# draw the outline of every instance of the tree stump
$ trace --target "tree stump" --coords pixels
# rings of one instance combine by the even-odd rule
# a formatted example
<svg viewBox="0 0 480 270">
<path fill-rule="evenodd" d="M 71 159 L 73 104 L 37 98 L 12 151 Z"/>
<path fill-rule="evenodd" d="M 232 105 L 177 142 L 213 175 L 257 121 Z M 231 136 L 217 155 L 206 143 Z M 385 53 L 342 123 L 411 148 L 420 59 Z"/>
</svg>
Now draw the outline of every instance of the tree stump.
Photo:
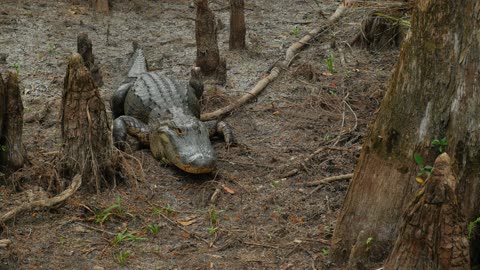
<svg viewBox="0 0 480 270">
<path fill-rule="evenodd" d="M 94 9 L 98 12 L 108 13 L 109 11 L 109 1 L 107 0 L 91 0 L 93 1 L 93 5 Z"/>
<path fill-rule="evenodd" d="M 197 8 L 195 28 L 197 53 L 196 62 L 196 66 L 200 67 L 202 72 L 205 76 L 217 79 L 217 83 L 224 84 L 226 80 L 226 61 L 220 57 L 217 38 L 217 27 L 214 13 L 212 11 L 208 6 L 208 0 L 197 0 L 196 3 Z"/>
<path fill-rule="evenodd" d="M 245 18 L 244 8 L 245 4 L 244 5 L 244 0 L 230 0 L 230 25 L 229 48 L 231 50 L 242 50 L 246 48 L 246 44 L 245 37 L 246 33 Z"/>
<path fill-rule="evenodd" d="M 458 182 L 452 171 L 449 156 L 444 153 L 436 159 L 432 173 L 427 179 L 424 185 L 411 202 L 404 213 L 398 236 L 392 252 L 387 260 L 384 270 L 408 270 L 412 269 L 435 270 L 463 270 L 470 269 L 469 244 L 467 238 L 467 224 L 456 196 Z"/>
<path fill-rule="evenodd" d="M 99 192 L 102 178 L 112 177 L 114 172 L 112 158 L 113 145 L 112 144 L 108 119 L 104 104 L 99 94 L 98 90 L 95 86 L 89 71 L 83 64 L 82 57 L 75 52 L 69 59 L 67 71 L 64 82 L 64 88 L 62 100 L 61 119 L 61 132 L 63 144 L 61 153 L 62 155 L 62 172 L 67 175 L 71 176 L 78 173 L 82 175 L 82 182 L 87 184 L 91 187 L 95 187 L 96 191 Z"/>
<path fill-rule="evenodd" d="M 80 33 L 77 37 L 77 51 L 82 57 L 85 66 L 90 70 L 91 74 L 96 86 L 99 87 L 103 86 L 103 81 L 101 72 L 99 66 L 95 64 L 95 58 L 93 54 L 93 49 L 92 42 L 89 38 L 87 33 Z"/>
<path fill-rule="evenodd" d="M 23 106 L 19 86 L 19 81 L 17 73 L 14 71 L 10 71 L 4 83 L 1 77 L 0 80 L 0 103 L 4 109 L 0 109 L 0 116 L 2 124 L 0 140 L 0 165 L 4 167 L 8 170 L 16 170 L 22 167 L 25 161 L 25 152 L 22 141 L 23 127 Z"/>
</svg>

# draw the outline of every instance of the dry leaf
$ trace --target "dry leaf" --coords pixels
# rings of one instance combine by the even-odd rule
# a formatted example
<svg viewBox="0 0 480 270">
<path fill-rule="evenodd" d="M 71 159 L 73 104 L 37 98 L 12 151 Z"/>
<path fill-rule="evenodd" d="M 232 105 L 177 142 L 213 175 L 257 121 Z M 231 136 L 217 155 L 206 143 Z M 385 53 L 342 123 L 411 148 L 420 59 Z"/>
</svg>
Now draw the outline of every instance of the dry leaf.
<svg viewBox="0 0 480 270">
<path fill-rule="evenodd" d="M 332 76 L 333 74 L 329 72 L 322 72 L 322 75 L 327 76 Z"/>
<path fill-rule="evenodd" d="M 235 195 L 235 191 L 232 189 L 224 185 L 222 186 L 225 191 L 233 195 L 234 193 Z"/>
<path fill-rule="evenodd" d="M 422 178 L 418 177 L 417 176 L 416 180 L 418 183 L 423 184 L 424 182 L 424 180 Z"/>
<path fill-rule="evenodd" d="M 181 233 L 181 237 L 186 238 L 190 238 L 190 234 L 186 232 L 182 232 L 184 233 Z"/>
<path fill-rule="evenodd" d="M 198 220 L 191 220 L 187 221 L 179 221 L 177 222 L 183 226 L 188 226 L 196 222 Z"/>
</svg>

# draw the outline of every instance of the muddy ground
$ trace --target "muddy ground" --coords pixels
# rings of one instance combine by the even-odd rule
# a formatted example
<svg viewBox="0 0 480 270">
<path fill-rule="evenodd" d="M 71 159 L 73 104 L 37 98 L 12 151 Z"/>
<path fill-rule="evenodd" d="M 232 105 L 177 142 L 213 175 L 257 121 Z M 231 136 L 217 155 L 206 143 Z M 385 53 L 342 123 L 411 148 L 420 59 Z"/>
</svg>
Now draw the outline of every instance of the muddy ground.
<svg viewBox="0 0 480 270">
<path fill-rule="evenodd" d="M 137 184 L 122 183 L 97 195 L 84 188 L 59 208 L 25 213 L 2 227 L 0 238 L 13 241 L 8 249 L 0 249 L 1 269 L 331 269 L 336 267 L 329 262 L 328 251 L 336 216 L 348 188 L 348 180 L 334 182 L 317 189 L 304 184 L 320 179 L 353 172 L 365 136 L 383 96 L 386 84 L 398 54 L 398 47 L 373 51 L 346 45 L 358 32 L 361 21 L 371 8 L 350 8 L 338 23 L 313 41 L 294 60 L 291 66 L 254 101 L 233 112 L 226 120 L 234 127 L 240 145 L 227 149 L 221 140 L 213 140 L 218 157 L 218 170 L 210 175 L 198 176 L 185 174 L 154 159 L 147 149 L 132 153 L 144 167 L 145 179 Z M 0 0 L 0 53 L 7 57 L 0 67 L 17 69 L 20 75 L 25 111 L 24 142 L 31 164 L 7 179 L 0 180 L 0 206 L 4 209 L 16 199 L 16 192 L 42 189 L 52 195 L 57 192 L 52 183 L 60 181 L 52 173 L 61 141 L 59 130 L 59 111 L 67 58 L 76 48 L 76 36 L 85 31 L 93 41 L 96 61 L 100 65 L 105 83 L 100 90 L 107 106 L 109 98 L 124 78 L 133 40 L 144 46 L 151 69 L 159 69 L 186 81 L 195 58 L 194 22 L 195 10 L 187 0 L 113 0 L 112 12 L 107 16 L 92 11 L 86 1 Z M 247 0 L 248 51 L 228 52 L 228 1 L 210 1 L 213 10 L 224 25 L 219 32 L 220 47 L 228 66 L 228 81 L 224 87 L 207 89 L 203 103 L 206 112 L 226 105 L 253 87 L 293 42 L 310 30 L 326 22 L 325 17 L 333 13 L 339 3 L 331 0 Z M 333 62 L 333 75 L 328 71 L 328 58 Z"/>
</svg>

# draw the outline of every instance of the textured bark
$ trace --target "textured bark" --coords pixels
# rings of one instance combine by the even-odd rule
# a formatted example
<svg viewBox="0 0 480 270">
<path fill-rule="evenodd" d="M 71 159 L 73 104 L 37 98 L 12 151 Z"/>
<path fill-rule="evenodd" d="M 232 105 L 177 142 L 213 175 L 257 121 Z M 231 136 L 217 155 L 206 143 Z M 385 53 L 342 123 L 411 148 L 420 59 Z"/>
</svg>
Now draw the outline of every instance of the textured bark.
<svg viewBox="0 0 480 270">
<path fill-rule="evenodd" d="M 6 94 L 6 90 L 5 83 L 4 83 L 2 75 L 0 73 L 0 138 L 2 137 L 3 121 L 6 110 L 6 100 L 5 96 Z"/>
<path fill-rule="evenodd" d="M 87 33 L 80 33 L 77 37 L 77 51 L 81 56 L 86 67 L 90 70 L 91 74 L 96 86 L 99 87 L 103 86 L 103 81 L 101 72 L 99 66 L 95 64 L 95 58 L 93 54 L 93 49 L 92 42 L 89 38 Z"/>
<path fill-rule="evenodd" d="M 109 13 L 109 1 L 107 0 L 92 0 L 93 2 L 94 9 L 99 12 Z"/>
<path fill-rule="evenodd" d="M 405 34 L 408 29 L 397 22 L 377 15 L 375 13 L 371 13 L 368 17 L 363 20 L 360 31 L 356 37 L 350 42 L 351 45 L 355 45 L 373 50 L 384 50 L 399 46 L 405 37 Z M 400 16 L 402 14 L 391 14 L 393 18 Z"/>
<path fill-rule="evenodd" d="M 465 270 L 470 269 L 469 248 L 467 237 L 467 224 L 461 211 L 456 192 L 458 182 L 452 171 L 448 154 L 442 154 L 436 159 L 432 173 L 427 179 L 425 184 L 410 203 L 405 211 L 394 248 L 385 265 L 384 270 L 408 270 L 412 269 L 435 270 Z"/>
<path fill-rule="evenodd" d="M 363 230 L 374 237 L 376 248 L 387 251 L 391 248 L 396 236 L 396 227 L 406 205 L 412 198 L 418 186 L 415 180 L 418 170 L 413 158 L 414 153 L 419 153 L 430 166 L 439 152 L 431 148 L 432 139 L 446 137 L 448 141 L 447 151 L 454 161 L 453 167 L 459 181 L 457 193 L 462 210 L 468 221 L 480 216 L 480 150 L 480 95 L 479 91 L 480 87 L 480 60 L 478 56 L 480 49 L 478 34 L 480 22 L 477 18 L 480 11 L 480 1 L 472 0 L 445 0 L 431 1 L 423 0 L 415 2 L 417 6 L 413 14 L 411 32 L 402 46 L 399 61 L 393 74 L 376 120 L 365 143 L 345 200 L 338 217 L 337 224 L 332 243 L 332 254 L 335 262 L 345 262 L 359 232 Z M 386 254 L 379 252 L 378 260 L 384 259 Z"/>
<path fill-rule="evenodd" d="M 92 187 L 99 191 L 102 177 L 108 177 L 113 174 L 112 161 L 112 153 L 113 149 L 108 120 L 104 104 L 94 84 L 89 71 L 84 65 L 80 54 L 73 54 L 69 60 L 67 73 L 65 77 L 62 101 L 61 120 L 61 133 L 63 142 L 62 155 L 62 166 L 63 172 L 69 175 L 78 174 L 82 174 L 82 181 Z"/>
<path fill-rule="evenodd" d="M 197 51 L 196 66 L 200 67 L 203 75 L 210 77 L 216 77 L 222 84 L 221 80 L 226 80 L 226 65 L 225 60 L 220 57 L 217 38 L 217 27 L 214 13 L 211 10 L 208 6 L 208 0 L 197 0 L 196 3 L 197 8 L 195 28 L 196 36 L 196 43 Z"/>
<path fill-rule="evenodd" d="M 231 50 L 241 50 L 246 48 L 245 36 L 246 34 L 245 18 L 244 7 L 244 0 L 230 0 L 230 25 L 229 48 Z"/>
<path fill-rule="evenodd" d="M 14 71 L 10 71 L 6 79 L 6 83 L 0 82 L 0 92 L 3 92 L 3 97 L 4 111 L 1 131 L 2 133 L 0 139 L 0 165 L 4 167 L 9 171 L 13 171 L 22 167 L 25 161 L 25 152 L 22 141 L 23 127 L 23 106 L 19 86 L 19 81 L 17 73 Z"/>
</svg>

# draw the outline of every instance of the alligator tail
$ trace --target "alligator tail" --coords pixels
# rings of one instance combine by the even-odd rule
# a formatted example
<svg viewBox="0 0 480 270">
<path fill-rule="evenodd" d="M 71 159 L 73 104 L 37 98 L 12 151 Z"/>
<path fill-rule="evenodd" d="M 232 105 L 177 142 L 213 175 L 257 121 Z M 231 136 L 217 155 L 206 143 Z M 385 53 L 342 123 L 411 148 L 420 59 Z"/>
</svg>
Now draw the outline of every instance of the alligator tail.
<svg viewBox="0 0 480 270">
<path fill-rule="evenodd" d="M 133 78 L 140 76 L 142 74 L 147 72 L 147 62 L 143 53 L 143 51 L 141 48 L 137 48 L 132 58 L 132 63 L 130 69 L 128 73 L 128 77 Z"/>
</svg>

